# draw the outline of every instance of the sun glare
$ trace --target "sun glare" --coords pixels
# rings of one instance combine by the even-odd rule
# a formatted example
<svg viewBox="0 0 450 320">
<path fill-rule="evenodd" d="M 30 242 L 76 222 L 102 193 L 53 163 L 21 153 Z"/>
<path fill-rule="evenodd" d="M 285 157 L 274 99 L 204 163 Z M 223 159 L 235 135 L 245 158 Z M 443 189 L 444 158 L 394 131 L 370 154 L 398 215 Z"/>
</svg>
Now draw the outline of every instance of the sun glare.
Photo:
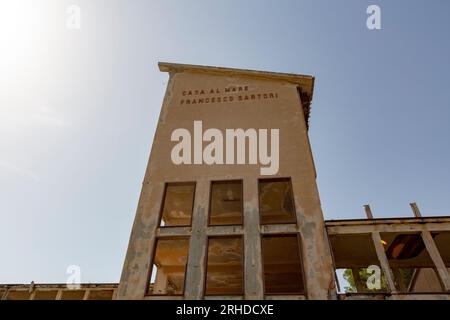
<svg viewBox="0 0 450 320">
<path fill-rule="evenodd" d="M 0 57 L 3 71 L 23 67 L 32 58 L 33 48 L 39 40 L 39 18 L 34 9 L 38 1 L 10 0 L 5 0 L 0 3 L 0 40 L 1 46 Z"/>
<path fill-rule="evenodd" d="M 50 6 L 46 1 L 26 0 L 1 0 L 0 5 L 0 121 L 1 130 L 20 129 L 22 123 L 27 124 L 36 117 L 35 113 L 43 106 L 28 100 L 33 98 L 33 93 L 39 92 L 40 86 L 45 80 L 45 71 L 49 64 L 48 53 L 50 40 L 49 31 L 51 25 L 49 21 Z"/>
</svg>

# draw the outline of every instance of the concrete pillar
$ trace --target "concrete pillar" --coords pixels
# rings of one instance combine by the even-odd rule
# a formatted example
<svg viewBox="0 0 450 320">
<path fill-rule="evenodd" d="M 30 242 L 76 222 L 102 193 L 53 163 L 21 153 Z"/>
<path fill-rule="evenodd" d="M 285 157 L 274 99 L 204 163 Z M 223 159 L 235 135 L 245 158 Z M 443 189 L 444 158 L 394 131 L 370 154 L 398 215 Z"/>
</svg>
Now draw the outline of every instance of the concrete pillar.
<svg viewBox="0 0 450 320">
<path fill-rule="evenodd" d="M 371 232 L 372 239 L 376 252 L 379 261 L 387 283 L 387 285 L 391 293 L 398 293 L 395 285 L 394 276 L 392 271 L 389 265 L 389 262 L 384 248 L 382 244 L 382 240 L 379 232 Z M 373 215 L 371 209 L 369 205 L 364 205 L 365 212 L 368 219 L 373 219 Z"/>
<path fill-rule="evenodd" d="M 388 259 L 386 255 L 385 250 L 382 244 L 381 237 L 379 232 L 372 232 L 372 238 L 376 253 L 386 280 L 387 284 L 388 287 L 391 293 L 397 293 L 397 290 L 395 285 L 394 278 L 391 268 L 390 268 Z"/>
<path fill-rule="evenodd" d="M 203 299 L 206 269 L 207 237 L 207 231 L 209 203 L 209 194 L 210 182 L 207 180 L 201 180 L 196 183 L 195 199 L 192 220 L 192 232 L 189 247 L 188 261 L 186 274 L 185 289 L 185 299 Z"/>
<path fill-rule="evenodd" d="M 117 295 L 117 299 L 143 299 L 146 293 L 148 287 L 150 270 L 153 262 L 153 250 L 155 249 L 156 233 L 158 226 L 160 213 L 165 185 L 163 181 L 156 183 L 151 183 L 144 181 L 129 243 Z"/>
<path fill-rule="evenodd" d="M 243 181 L 244 225 L 244 268 L 245 290 L 245 299 L 263 299 L 264 295 L 263 288 L 263 277 L 261 251 L 260 223 L 258 205 L 258 182 L 256 178 L 248 178 Z"/>
<path fill-rule="evenodd" d="M 365 287 L 361 280 L 359 272 L 359 268 L 352 268 L 352 272 L 353 278 L 354 279 L 356 288 L 358 293 L 362 293 L 366 291 Z"/>
<path fill-rule="evenodd" d="M 63 290 L 59 289 L 55 298 L 55 300 L 61 300 L 63 294 Z"/>
<path fill-rule="evenodd" d="M 168 279 L 167 275 L 162 268 L 158 268 L 157 271 L 154 284 L 153 287 L 153 292 L 156 294 L 165 294 L 167 293 L 167 289 Z"/>
</svg>

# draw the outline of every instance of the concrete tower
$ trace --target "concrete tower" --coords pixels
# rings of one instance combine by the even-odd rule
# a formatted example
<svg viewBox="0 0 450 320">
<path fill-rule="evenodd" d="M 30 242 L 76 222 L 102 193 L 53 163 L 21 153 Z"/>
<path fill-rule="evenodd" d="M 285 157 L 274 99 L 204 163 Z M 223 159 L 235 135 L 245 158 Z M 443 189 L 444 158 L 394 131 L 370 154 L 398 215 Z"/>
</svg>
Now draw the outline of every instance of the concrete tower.
<svg viewBox="0 0 450 320">
<path fill-rule="evenodd" d="M 117 295 L 118 299 L 200 299 L 219 298 L 268 299 L 278 297 L 300 299 L 329 299 L 335 292 L 332 260 L 327 239 L 316 181 L 316 175 L 308 135 L 308 122 L 315 78 L 310 76 L 166 63 L 159 63 L 160 70 L 169 73 L 169 80 L 144 180 Z"/>
</svg>

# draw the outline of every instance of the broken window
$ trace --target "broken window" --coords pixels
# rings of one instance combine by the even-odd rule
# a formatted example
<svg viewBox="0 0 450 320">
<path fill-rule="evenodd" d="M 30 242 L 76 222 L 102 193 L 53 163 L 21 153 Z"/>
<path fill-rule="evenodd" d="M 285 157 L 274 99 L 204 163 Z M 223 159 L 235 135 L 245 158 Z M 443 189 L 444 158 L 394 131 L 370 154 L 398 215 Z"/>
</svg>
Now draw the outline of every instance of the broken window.
<svg viewBox="0 0 450 320">
<path fill-rule="evenodd" d="M 156 243 L 156 247 L 154 257 L 151 273 L 148 294 L 153 295 L 182 295 L 184 291 L 185 276 L 188 254 L 189 242 L 189 238 L 158 238 Z"/>
<path fill-rule="evenodd" d="M 212 182 L 211 186 L 210 209 L 210 225 L 242 225 L 242 219 L 243 204 L 242 199 L 242 180 L 222 181 Z"/>
<path fill-rule="evenodd" d="M 296 216 L 293 195 L 291 181 L 289 178 L 279 178 L 275 179 L 263 179 L 259 180 L 259 207 L 261 220 L 261 224 L 265 224 L 296 223 Z"/>
<path fill-rule="evenodd" d="M 243 244 L 242 237 L 239 236 L 235 237 L 212 237 L 208 239 L 207 271 L 206 276 L 206 295 L 239 295 L 243 294 Z"/>
<path fill-rule="evenodd" d="M 189 182 L 185 183 L 170 183 L 166 184 L 163 202 L 162 215 L 160 225 L 161 227 L 174 226 L 189 226 L 191 223 L 191 219 L 193 208 L 195 186 L 195 182 Z"/>
<path fill-rule="evenodd" d="M 262 237 L 262 253 L 264 273 L 264 282 L 265 294 L 304 294 L 305 289 L 299 243 L 298 235 L 266 235 Z"/>
<path fill-rule="evenodd" d="M 379 262 L 371 234 L 347 234 L 329 235 L 330 242 L 336 270 L 337 285 L 340 293 L 347 292 L 352 292 L 363 293 L 368 292 L 372 293 L 377 292 L 388 292 L 387 283 Z"/>
<path fill-rule="evenodd" d="M 435 266 L 428 253 L 420 233 L 381 233 L 381 237 L 391 269 L 392 269 L 396 286 L 399 291 L 405 293 L 415 293 L 442 292 L 442 287 L 439 279 L 435 271 Z M 432 234 L 433 238 L 437 234 Z"/>
</svg>

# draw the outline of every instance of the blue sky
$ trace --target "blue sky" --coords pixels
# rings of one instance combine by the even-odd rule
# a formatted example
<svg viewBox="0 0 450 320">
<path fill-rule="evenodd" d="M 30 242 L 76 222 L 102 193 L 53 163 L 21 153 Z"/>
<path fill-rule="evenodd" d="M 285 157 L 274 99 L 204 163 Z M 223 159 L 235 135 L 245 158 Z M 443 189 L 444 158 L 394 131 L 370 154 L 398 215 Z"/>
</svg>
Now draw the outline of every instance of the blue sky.
<svg viewBox="0 0 450 320">
<path fill-rule="evenodd" d="M 118 282 L 144 173 L 168 76 L 158 71 L 157 61 L 210 65 L 315 75 L 316 83 L 310 123 L 310 137 L 318 175 L 318 183 L 324 214 L 327 219 L 364 218 L 363 204 L 370 203 L 375 217 L 412 216 L 408 203 L 416 200 L 424 215 L 448 215 L 450 206 L 450 92 L 448 88 L 450 71 L 450 2 L 445 0 L 423 1 L 347 0 L 343 1 L 153 1 L 85 0 L 57 1 L 4 0 L 0 5 L 0 248 L 1 255 L 0 283 L 66 282 L 68 265 L 80 265 L 83 282 Z M 382 30 L 369 31 L 366 27 L 366 8 L 370 3 L 381 6 Z M 66 29 L 66 7 L 76 3 L 81 9 L 81 30 Z"/>
</svg>

